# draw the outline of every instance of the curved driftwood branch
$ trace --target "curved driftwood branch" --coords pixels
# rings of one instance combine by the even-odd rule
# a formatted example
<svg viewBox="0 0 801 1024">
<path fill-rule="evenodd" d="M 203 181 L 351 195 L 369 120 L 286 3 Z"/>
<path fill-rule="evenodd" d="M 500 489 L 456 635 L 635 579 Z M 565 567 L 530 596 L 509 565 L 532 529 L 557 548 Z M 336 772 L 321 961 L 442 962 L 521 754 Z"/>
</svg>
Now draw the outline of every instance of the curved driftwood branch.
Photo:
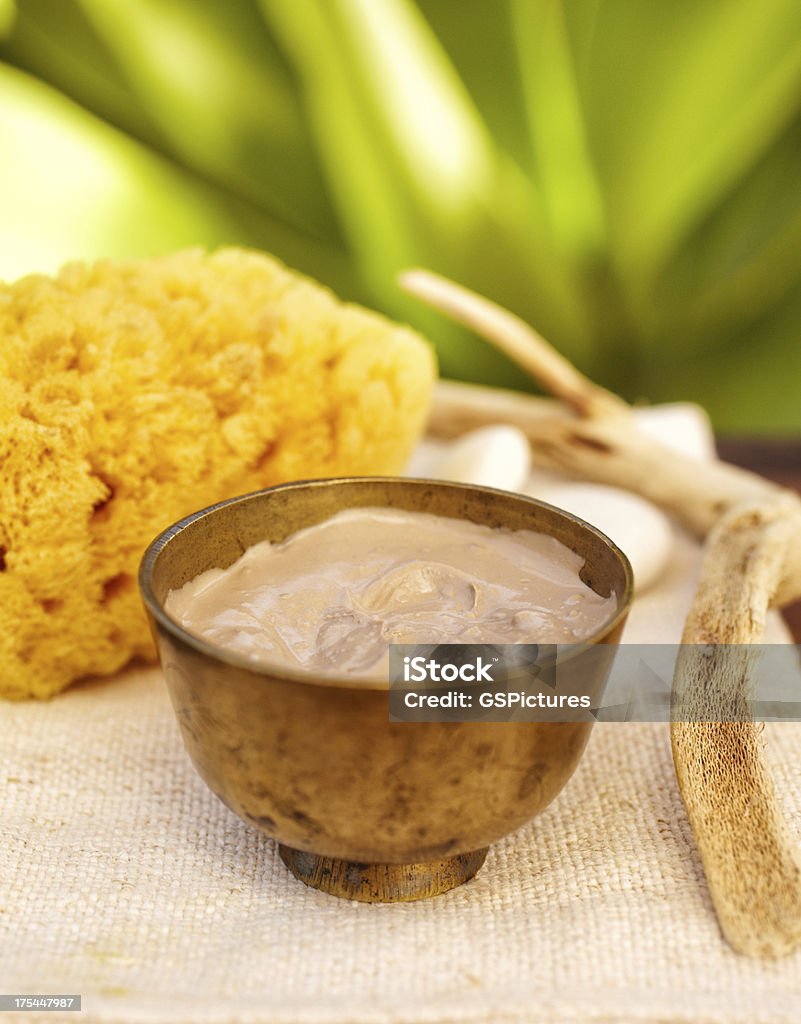
<svg viewBox="0 0 801 1024">
<path fill-rule="evenodd" d="M 785 550 L 801 536 L 797 509 L 779 504 L 749 507 L 729 513 L 710 533 L 695 598 L 686 622 L 674 678 L 673 697 L 687 720 L 671 723 L 671 739 L 678 783 L 696 840 L 722 930 L 735 950 L 752 955 L 775 956 L 791 952 L 801 941 L 801 853 L 786 824 L 765 757 L 760 731 L 748 717 L 747 702 L 752 696 L 757 662 L 769 603 L 783 569 Z"/>
<path fill-rule="evenodd" d="M 671 723 L 672 748 L 679 786 L 700 851 L 715 908 L 725 936 L 736 950 L 751 955 L 782 956 L 801 945 L 801 855 L 785 822 L 762 748 L 760 727 L 744 716 L 754 669 L 750 645 L 761 639 L 769 603 L 786 603 L 801 596 L 801 500 L 792 492 L 723 462 L 699 463 L 639 432 L 625 402 L 589 381 L 521 320 L 487 300 L 427 271 L 413 270 L 400 277 L 406 290 L 480 333 L 514 359 L 564 405 L 519 395 L 501 403 L 490 397 L 489 389 L 455 386 L 441 385 L 435 400 L 434 423 L 446 430 L 502 419 L 522 427 L 531 441 L 536 464 L 631 490 L 663 507 L 699 536 L 708 538 L 699 584 L 686 625 L 673 683 L 674 702 L 693 709 L 692 721 Z M 698 645 L 713 645 L 711 655 Z"/>
<path fill-rule="evenodd" d="M 611 416 L 628 414 L 628 406 L 622 399 L 597 385 L 581 373 L 530 326 L 514 314 L 443 277 L 422 269 L 410 269 L 400 274 L 399 283 L 404 289 L 452 318 L 466 325 L 491 342 L 531 375 L 548 391 L 582 416 Z"/>
</svg>

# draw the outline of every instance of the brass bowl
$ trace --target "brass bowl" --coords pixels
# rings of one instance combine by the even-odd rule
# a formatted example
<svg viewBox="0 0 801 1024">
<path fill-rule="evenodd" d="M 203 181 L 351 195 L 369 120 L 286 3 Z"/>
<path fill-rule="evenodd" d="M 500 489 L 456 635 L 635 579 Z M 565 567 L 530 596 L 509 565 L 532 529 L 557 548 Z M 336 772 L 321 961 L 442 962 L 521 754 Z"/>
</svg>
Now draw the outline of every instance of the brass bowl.
<svg viewBox="0 0 801 1024">
<path fill-rule="evenodd" d="M 498 527 L 546 532 L 585 557 L 583 577 L 599 594 L 617 594 L 616 612 L 591 642 L 611 644 L 619 641 L 632 595 L 632 571 L 624 554 L 604 534 L 570 514 L 530 498 L 487 488 L 425 480 L 371 477 L 291 483 L 223 502 L 182 519 L 155 539 L 143 557 L 139 582 L 185 746 L 202 779 L 234 813 L 279 842 L 281 856 L 292 872 L 309 885 L 339 896 L 368 901 L 411 900 L 443 892 L 472 877 L 483 862 L 489 845 L 527 822 L 551 803 L 575 770 L 590 733 L 592 722 L 390 722 L 387 684 L 358 683 L 336 674 L 259 665 L 189 634 L 163 611 L 166 594 L 209 568 L 230 566 L 247 547 L 266 538 L 276 542 L 345 508 L 375 506 L 424 511 Z"/>
</svg>

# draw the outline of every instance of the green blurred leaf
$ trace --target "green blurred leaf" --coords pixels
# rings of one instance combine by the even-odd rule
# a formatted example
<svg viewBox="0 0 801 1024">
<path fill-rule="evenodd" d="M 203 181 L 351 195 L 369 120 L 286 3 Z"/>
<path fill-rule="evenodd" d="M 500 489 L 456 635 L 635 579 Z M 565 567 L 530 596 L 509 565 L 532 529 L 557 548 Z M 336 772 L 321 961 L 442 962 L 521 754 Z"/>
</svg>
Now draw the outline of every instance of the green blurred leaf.
<svg viewBox="0 0 801 1024">
<path fill-rule="evenodd" d="M 397 315 L 408 316 L 425 328 L 434 327 L 445 371 L 473 378 L 489 377 L 519 384 L 522 375 L 486 346 L 402 297 L 393 282 L 399 269 L 418 262 L 482 287 L 492 296 L 525 312 L 534 294 L 542 300 L 541 322 L 579 340 L 581 310 L 572 302 L 570 285 L 540 228 L 542 214 L 535 189 L 511 159 L 495 150 L 486 129 L 442 48 L 409 0 L 387 0 L 379 5 L 363 0 L 261 0 L 265 14 L 289 56 L 302 83 L 319 153 L 356 259 L 378 302 Z M 520 272 L 511 276 L 506 268 L 515 259 Z"/>
<path fill-rule="evenodd" d="M 264 0 L 262 7 L 294 63 L 304 89 L 318 147 L 355 245 L 374 255 L 376 226 L 392 228 L 384 243 L 404 259 L 410 250 L 409 239 L 423 231 L 424 219 L 458 228 L 462 219 L 475 204 L 477 196 L 488 187 L 494 157 L 490 141 L 448 64 L 411 4 L 398 0 L 375 4 L 354 0 Z M 388 199 L 397 198 L 407 209 L 392 209 Z M 398 258 L 388 254 L 385 262 L 394 268 Z"/>
<path fill-rule="evenodd" d="M 794 122 L 757 165 L 696 229 L 663 271 L 654 293 L 652 318 L 648 326 L 658 348 L 667 344 L 677 353 L 715 351 L 724 357 L 729 337 L 771 313 L 801 280 L 801 188 L 801 119 Z"/>
<path fill-rule="evenodd" d="M 203 194 L 175 181 L 171 169 L 121 135 L 115 133 L 36 80 L 0 64 L 0 134 L 3 153 L 14 152 L 14 160 L 2 162 L 0 197 L 0 233 L 2 237 L 3 275 L 12 276 L 32 268 L 53 270 L 63 261 L 102 252 L 134 254 L 155 251 L 163 244 L 190 244 L 201 234 L 223 238 L 227 224 L 203 200 Z M 49 222 L 51 228 L 43 239 L 41 225 Z M 58 187 L 54 183 L 53 168 L 58 167 Z"/>
<path fill-rule="evenodd" d="M 288 55 L 301 82 L 320 157 L 357 263 L 381 304 L 399 314 L 404 305 L 393 280 L 400 269 L 423 258 L 428 261 L 437 242 L 434 219 L 445 219 L 459 231 L 459 213 L 472 204 L 473 176 L 487 175 L 485 141 L 468 112 L 462 111 L 451 134 L 457 160 L 441 159 L 443 150 L 435 133 L 444 115 L 435 111 L 428 127 L 423 119 L 413 144 L 402 134 L 411 111 L 401 105 L 430 94 L 423 77 L 428 73 L 408 35 L 418 30 L 410 5 L 394 4 L 389 20 L 386 6 L 373 6 L 371 22 L 353 24 L 339 0 L 264 0 L 261 7 Z M 438 212 L 436 200 L 445 186 L 454 188 L 447 210 Z M 400 65 L 397 49 L 412 46 L 410 61 Z M 400 69 L 402 83 L 387 76 L 386 68 Z M 437 100 L 439 104 L 463 101 L 459 95 Z M 456 336 L 452 327 L 445 327 L 442 334 Z M 399 18 L 402 32 L 394 34 Z"/>
<path fill-rule="evenodd" d="M 699 349 L 684 353 L 678 360 L 669 347 L 655 351 L 648 365 L 647 393 L 651 401 L 672 400 L 677 396 L 698 402 L 707 408 L 718 430 L 732 432 L 798 434 L 801 423 L 801 344 L 798 339 L 801 320 L 801 285 L 797 285 L 781 302 L 760 318 L 751 320 L 736 331 L 730 331 L 710 349 Z"/>
<path fill-rule="evenodd" d="M 0 59 L 13 64 L 51 84 L 92 112 L 151 146 L 158 147 L 160 140 L 157 127 L 139 107 L 134 93 L 128 86 L 114 59 L 73 0 L 22 0 L 10 37 L 0 41 Z"/>
<path fill-rule="evenodd" d="M 528 172 L 531 168 L 531 149 L 528 136 L 527 114 L 517 62 L 514 58 L 516 41 L 509 0 L 494 0 L 490 17 L 486 3 L 478 2 L 456 3 L 451 0 L 419 0 L 417 5 L 438 39 L 486 126 L 490 126 L 494 144 Z"/>
<path fill-rule="evenodd" d="M 565 7 L 569 25 L 592 18 L 592 41 L 579 80 L 594 153 L 606 198 L 612 255 L 632 293 L 647 303 L 648 290 L 657 271 L 719 199 L 749 170 L 792 118 L 801 100 L 801 6 L 794 0 L 724 0 L 677 0 L 669 4 L 579 0 Z"/>
<path fill-rule="evenodd" d="M 106 0 L 80 0 L 81 7 L 123 70 L 142 107 L 159 128 L 167 149 L 189 166 L 298 228 L 335 243 L 338 236 L 291 80 L 250 4 L 234 0 L 221 4 L 215 0 L 130 0 L 112 5 Z"/>
<path fill-rule="evenodd" d="M 578 90 L 572 50 L 566 29 L 563 3 L 532 4 L 527 0 L 512 0 L 512 13 L 518 56 L 518 67 L 528 111 L 528 128 L 536 177 L 544 200 L 549 228 L 555 246 L 567 260 L 580 264 L 596 259 L 604 247 L 605 235 L 604 212 L 599 186 L 588 148 L 585 116 Z"/>
<path fill-rule="evenodd" d="M 301 265 L 340 287 L 345 294 L 361 294 L 338 255 L 246 207 L 238 205 L 90 115 L 52 89 L 16 69 L 0 64 L 0 149 L 15 156 L 0 163 L 0 276 L 12 278 L 31 270 L 52 271 L 68 260 L 104 256 L 143 256 L 195 244 L 212 246 L 229 242 L 265 246 L 293 265 Z"/>
<path fill-rule="evenodd" d="M 0 0 L 0 38 L 10 31 L 14 22 L 16 14 L 16 9 L 15 0 Z"/>
<path fill-rule="evenodd" d="M 125 137 L 28 80 L 0 96 L 5 260 L 20 264 L 80 253 L 142 251 L 221 239 L 264 247 L 342 292 L 414 323 L 435 338 L 446 374 L 528 387 L 524 376 L 485 344 L 400 294 L 394 276 L 403 266 L 420 263 L 465 282 L 528 319 L 587 372 L 631 398 L 699 397 L 723 424 L 801 425 L 801 404 L 794 395 L 801 299 L 801 4 L 787 0 L 469 0 L 119 0 L 19 0 L 15 23 L 0 44 L 0 56 L 46 81 L 131 137 Z"/>
</svg>

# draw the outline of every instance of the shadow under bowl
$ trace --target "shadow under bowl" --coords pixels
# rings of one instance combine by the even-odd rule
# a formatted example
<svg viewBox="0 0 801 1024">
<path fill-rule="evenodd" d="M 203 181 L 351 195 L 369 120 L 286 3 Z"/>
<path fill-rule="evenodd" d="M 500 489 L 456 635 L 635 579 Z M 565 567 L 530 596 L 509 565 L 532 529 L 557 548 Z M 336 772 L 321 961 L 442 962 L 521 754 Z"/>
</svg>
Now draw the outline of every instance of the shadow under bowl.
<svg viewBox="0 0 801 1024">
<path fill-rule="evenodd" d="M 529 821 L 550 803 L 576 770 L 593 722 L 444 722 L 402 723 L 389 721 L 388 683 L 357 682 L 347 676 L 252 662 L 187 632 L 163 610 L 167 594 L 209 568 L 230 566 L 249 546 L 266 539 L 275 543 L 344 509 L 373 506 L 419 511 L 515 530 L 534 530 L 556 538 L 585 559 L 581 578 L 599 594 L 617 596 L 614 614 L 588 644 L 618 643 L 632 597 L 632 570 L 625 556 L 606 536 L 577 517 L 531 498 L 482 487 L 427 480 L 373 477 L 299 481 L 229 500 L 190 515 L 160 534 L 146 551 L 140 569 L 140 587 L 183 740 L 195 768 L 212 791 L 237 815 L 279 842 L 281 857 L 297 877 L 318 889 L 350 899 L 388 901 L 415 899 L 444 892 L 472 877 L 483 863 L 489 845 Z"/>
</svg>

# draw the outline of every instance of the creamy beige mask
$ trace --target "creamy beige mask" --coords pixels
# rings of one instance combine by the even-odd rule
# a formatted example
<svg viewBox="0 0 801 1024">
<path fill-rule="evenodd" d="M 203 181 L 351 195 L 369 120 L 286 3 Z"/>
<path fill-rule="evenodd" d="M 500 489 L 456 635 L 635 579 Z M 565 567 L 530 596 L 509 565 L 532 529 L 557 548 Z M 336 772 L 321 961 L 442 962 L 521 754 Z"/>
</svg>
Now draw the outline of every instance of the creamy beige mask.
<svg viewBox="0 0 801 1024">
<path fill-rule="evenodd" d="M 615 615 L 616 596 L 601 597 L 579 579 L 583 559 L 554 538 L 531 531 L 510 531 L 425 513 L 384 508 L 362 508 L 343 511 L 276 544 L 266 541 L 254 545 L 227 569 L 210 569 L 168 595 L 164 609 L 189 632 L 258 661 L 300 668 L 333 670 L 364 677 L 386 677 L 389 643 L 568 643 L 586 639 Z"/>
</svg>

